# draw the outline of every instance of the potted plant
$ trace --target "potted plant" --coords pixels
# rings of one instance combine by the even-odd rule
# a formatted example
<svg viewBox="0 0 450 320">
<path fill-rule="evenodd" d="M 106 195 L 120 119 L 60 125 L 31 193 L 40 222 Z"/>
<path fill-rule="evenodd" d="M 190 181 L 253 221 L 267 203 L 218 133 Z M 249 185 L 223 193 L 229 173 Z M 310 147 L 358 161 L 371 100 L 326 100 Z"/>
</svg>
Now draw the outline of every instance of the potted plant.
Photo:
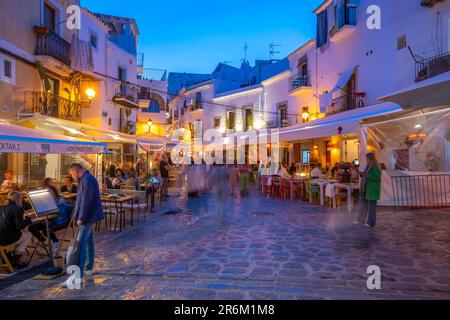
<svg viewBox="0 0 450 320">
<path fill-rule="evenodd" d="M 47 35 L 49 32 L 49 28 L 45 26 L 34 26 L 34 31 L 38 34 Z"/>
</svg>

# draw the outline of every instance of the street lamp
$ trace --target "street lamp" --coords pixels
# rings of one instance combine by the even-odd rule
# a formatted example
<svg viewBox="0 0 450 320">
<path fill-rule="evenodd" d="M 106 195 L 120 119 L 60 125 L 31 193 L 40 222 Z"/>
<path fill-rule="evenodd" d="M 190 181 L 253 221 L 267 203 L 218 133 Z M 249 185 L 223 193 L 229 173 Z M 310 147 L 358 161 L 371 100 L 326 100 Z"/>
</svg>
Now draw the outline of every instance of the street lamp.
<svg viewBox="0 0 450 320">
<path fill-rule="evenodd" d="M 150 117 L 147 123 L 147 124 L 149 128 L 149 132 L 151 132 L 151 127 L 152 129 L 153 122 L 151 118 Z"/>
<path fill-rule="evenodd" d="M 309 117 L 309 113 L 308 111 L 304 111 L 302 114 L 302 117 L 305 122 L 307 122 L 307 121 Z"/>
<path fill-rule="evenodd" d="M 96 94 L 95 90 L 91 88 L 87 88 L 85 92 L 89 100 L 89 102 L 92 102 L 93 98 L 95 98 Z"/>
</svg>

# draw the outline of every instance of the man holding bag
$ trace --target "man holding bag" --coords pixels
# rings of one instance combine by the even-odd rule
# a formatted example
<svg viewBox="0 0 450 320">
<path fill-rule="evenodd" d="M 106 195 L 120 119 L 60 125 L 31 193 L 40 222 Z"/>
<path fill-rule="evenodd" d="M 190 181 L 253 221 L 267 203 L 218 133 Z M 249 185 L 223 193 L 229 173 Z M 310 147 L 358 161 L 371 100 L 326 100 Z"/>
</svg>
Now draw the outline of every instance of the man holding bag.
<svg viewBox="0 0 450 320">
<path fill-rule="evenodd" d="M 96 178 L 87 170 L 79 164 L 72 164 L 69 169 L 70 174 L 74 179 L 78 181 L 78 192 L 73 214 L 73 219 L 76 223 L 78 228 L 76 242 L 77 240 L 79 248 L 73 252 L 79 251 L 78 261 L 78 265 L 80 269 L 80 277 L 83 278 L 84 274 L 89 275 L 93 275 L 95 253 L 93 233 L 93 224 L 104 219 L 100 195 L 99 185 Z M 65 282 L 63 286 L 69 286 Z"/>
</svg>

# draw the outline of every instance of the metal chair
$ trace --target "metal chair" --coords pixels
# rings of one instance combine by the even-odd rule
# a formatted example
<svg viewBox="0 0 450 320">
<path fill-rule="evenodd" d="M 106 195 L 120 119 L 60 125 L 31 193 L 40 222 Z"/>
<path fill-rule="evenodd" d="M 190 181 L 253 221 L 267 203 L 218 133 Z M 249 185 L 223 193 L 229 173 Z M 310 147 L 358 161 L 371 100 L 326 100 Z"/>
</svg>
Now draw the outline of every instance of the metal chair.
<svg viewBox="0 0 450 320">
<path fill-rule="evenodd" d="M 317 198 L 319 201 L 320 199 L 320 187 L 311 183 L 311 181 L 306 181 L 305 183 L 307 199 L 312 203 L 314 202 L 314 198 Z"/>
</svg>

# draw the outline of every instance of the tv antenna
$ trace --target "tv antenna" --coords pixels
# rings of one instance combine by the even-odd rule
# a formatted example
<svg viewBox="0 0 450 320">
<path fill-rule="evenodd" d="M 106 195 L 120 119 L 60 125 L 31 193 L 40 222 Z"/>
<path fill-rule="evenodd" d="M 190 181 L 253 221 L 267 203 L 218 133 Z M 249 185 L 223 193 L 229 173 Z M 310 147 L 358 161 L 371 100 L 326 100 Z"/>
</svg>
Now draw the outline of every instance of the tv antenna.
<svg viewBox="0 0 450 320">
<path fill-rule="evenodd" d="M 274 44 L 272 41 L 269 46 L 270 52 L 270 60 L 275 60 L 274 57 L 276 54 L 280 54 L 280 51 L 276 51 L 276 48 L 281 47 L 281 44 Z"/>
<path fill-rule="evenodd" d="M 241 61 L 246 62 L 248 61 L 247 58 L 248 47 L 249 49 L 248 44 L 249 43 L 245 42 L 245 45 L 243 49 L 244 49 L 244 59 Z"/>
</svg>

